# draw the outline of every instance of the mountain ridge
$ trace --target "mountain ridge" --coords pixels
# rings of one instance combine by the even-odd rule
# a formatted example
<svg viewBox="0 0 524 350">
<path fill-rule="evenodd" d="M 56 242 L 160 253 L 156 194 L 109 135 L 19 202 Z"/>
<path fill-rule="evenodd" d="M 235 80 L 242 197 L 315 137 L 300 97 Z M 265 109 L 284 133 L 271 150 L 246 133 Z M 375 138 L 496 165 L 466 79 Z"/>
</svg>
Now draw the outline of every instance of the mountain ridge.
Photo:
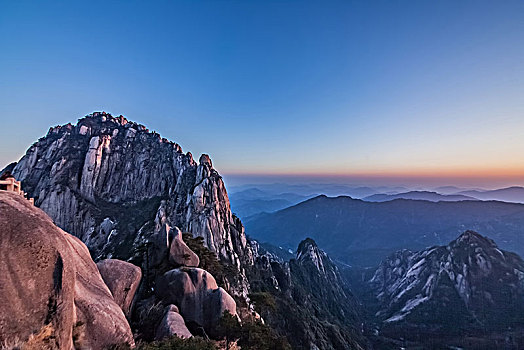
<svg viewBox="0 0 524 350">
<path fill-rule="evenodd" d="M 429 338 L 462 338 L 466 333 L 498 338 L 496 333 L 513 328 L 520 334 L 524 320 L 524 261 L 516 254 L 500 250 L 494 240 L 469 230 L 444 246 L 435 246 L 416 252 L 405 250 L 399 251 L 384 259 L 375 272 L 369 283 L 380 305 L 375 315 L 380 322 L 379 329 L 382 334 L 398 339 L 402 337 L 413 340 L 427 342 Z"/>
<path fill-rule="evenodd" d="M 292 247 L 306 237 L 311 237 L 335 259 L 351 265 L 370 266 L 377 264 L 390 253 L 403 248 L 419 250 L 437 244 L 443 244 L 467 229 L 484 232 L 498 241 L 504 249 L 512 249 L 523 255 L 524 245 L 521 238 L 524 234 L 524 204 L 491 201 L 435 202 L 399 199 L 387 202 L 367 202 L 346 196 L 332 197 L 320 195 L 291 207 L 269 214 L 265 214 L 250 218 L 244 222 L 247 234 L 263 242 L 268 241 L 285 248 Z"/>
<path fill-rule="evenodd" d="M 381 202 L 399 199 L 424 200 L 436 202 L 441 201 L 450 201 L 473 200 L 480 200 L 471 196 L 452 194 L 441 194 L 437 192 L 427 191 L 410 191 L 402 193 L 394 194 L 376 194 L 362 198 L 362 200 L 366 201 L 375 202 Z"/>
</svg>

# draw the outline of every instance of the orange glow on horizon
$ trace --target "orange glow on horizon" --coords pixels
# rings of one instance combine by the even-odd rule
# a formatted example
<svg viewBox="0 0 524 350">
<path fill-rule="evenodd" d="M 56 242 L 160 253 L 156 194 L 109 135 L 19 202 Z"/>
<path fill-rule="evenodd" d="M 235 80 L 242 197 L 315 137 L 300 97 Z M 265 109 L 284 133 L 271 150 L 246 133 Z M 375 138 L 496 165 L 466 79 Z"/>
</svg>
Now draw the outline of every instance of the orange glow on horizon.
<svg viewBox="0 0 524 350">
<path fill-rule="evenodd" d="M 322 172 L 322 173 L 311 171 L 239 171 L 221 171 L 224 175 L 247 176 L 273 176 L 292 177 L 296 176 L 317 177 L 347 178 L 356 177 L 383 178 L 425 178 L 476 179 L 522 179 L 524 182 L 524 169 L 520 168 L 492 169 L 424 169 L 402 170 L 364 170 Z"/>
</svg>

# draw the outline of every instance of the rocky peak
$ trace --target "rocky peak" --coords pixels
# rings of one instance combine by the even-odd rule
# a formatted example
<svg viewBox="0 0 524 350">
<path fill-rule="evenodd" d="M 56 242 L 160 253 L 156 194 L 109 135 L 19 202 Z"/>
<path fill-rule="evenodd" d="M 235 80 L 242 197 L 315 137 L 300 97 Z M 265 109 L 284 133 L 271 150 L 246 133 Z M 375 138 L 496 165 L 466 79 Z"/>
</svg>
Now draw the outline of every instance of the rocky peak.
<svg viewBox="0 0 524 350">
<path fill-rule="evenodd" d="M 490 248 L 498 248 L 495 242 L 487 237 L 483 236 L 476 232 L 471 230 L 467 230 L 462 234 L 455 240 L 448 245 L 453 249 L 457 249 L 472 248 L 481 247 L 489 249 Z"/>
<path fill-rule="evenodd" d="M 326 253 L 319 248 L 314 240 L 310 238 L 306 238 L 306 239 L 300 242 L 296 255 L 296 261 L 302 264 L 311 263 L 317 268 L 317 270 L 323 273 L 325 272 L 325 260 L 329 259 Z"/>
<path fill-rule="evenodd" d="M 456 327 L 478 327 L 483 324 L 491 323 L 503 326 L 508 324 L 507 320 L 519 319 L 524 307 L 524 261 L 515 254 L 500 250 L 492 240 L 472 231 L 466 231 L 449 245 L 432 247 L 418 252 L 402 251 L 393 254 L 381 263 L 370 282 L 377 298 L 382 306 L 376 315 L 390 325 L 402 321 L 422 325 L 433 323 L 441 327 L 452 325 Z"/>
<path fill-rule="evenodd" d="M 251 263 L 252 255 L 241 221 L 231 213 L 228 196 L 221 176 L 213 168 L 209 155 L 202 155 L 197 165 L 190 153 L 184 154 L 180 146 L 147 129 L 144 125 L 130 121 L 122 116 L 115 117 L 105 112 L 95 112 L 78 120 L 76 125 L 68 124 L 51 128 L 49 133 L 31 146 L 13 169 L 14 176 L 22 182 L 30 196 L 35 198 L 35 204 L 48 213 L 58 226 L 83 240 L 97 260 L 112 257 L 126 260 L 135 259 L 138 264 L 142 258 L 142 247 L 166 224 L 204 238 L 205 245 L 222 259 L 242 270 L 242 263 Z M 243 293 L 247 293 L 244 285 Z"/>
<path fill-rule="evenodd" d="M 365 343 L 360 331 L 361 322 L 358 303 L 340 274 L 336 266 L 325 252 L 318 247 L 314 240 L 307 238 L 300 243 L 297 251 L 296 258 L 285 261 L 271 253 L 261 246 L 257 246 L 258 250 L 254 266 L 250 270 L 253 295 L 258 296 L 258 292 L 271 293 L 278 306 L 278 311 L 266 309 L 261 309 L 261 315 L 269 325 L 284 332 L 288 338 L 293 348 L 302 349 L 363 349 Z"/>
<path fill-rule="evenodd" d="M 208 154 L 202 154 L 199 160 L 199 164 L 203 166 L 209 166 L 207 167 L 212 168 L 212 162 Z"/>
</svg>

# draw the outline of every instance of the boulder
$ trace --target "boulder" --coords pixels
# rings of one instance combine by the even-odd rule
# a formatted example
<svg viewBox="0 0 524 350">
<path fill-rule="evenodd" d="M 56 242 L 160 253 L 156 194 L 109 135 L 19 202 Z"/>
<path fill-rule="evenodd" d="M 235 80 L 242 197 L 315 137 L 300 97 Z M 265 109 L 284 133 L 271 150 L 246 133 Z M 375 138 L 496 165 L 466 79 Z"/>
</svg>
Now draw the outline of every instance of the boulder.
<svg viewBox="0 0 524 350">
<path fill-rule="evenodd" d="M 200 262 L 199 257 L 183 242 L 182 233 L 178 227 L 171 228 L 167 223 L 159 223 L 158 227 L 155 229 L 155 233 L 150 237 L 149 242 L 152 243 L 150 261 L 152 266 L 156 266 L 164 263 L 167 259 L 176 266 L 181 266 L 198 267 Z M 161 221 L 157 216 L 156 220 Z"/>
<path fill-rule="evenodd" d="M 98 270 L 113 296 L 114 301 L 120 306 L 126 316 L 129 316 L 133 300 L 140 283 L 142 275 L 141 269 L 133 264 L 123 261 L 115 259 L 106 259 L 97 263 Z"/>
<path fill-rule="evenodd" d="M 191 322 L 203 327 L 205 331 L 209 333 L 213 329 L 225 310 L 236 316 L 236 304 L 233 298 L 223 289 L 218 287 L 214 278 L 211 274 L 204 270 L 199 268 L 177 268 L 169 271 L 157 279 L 157 296 L 166 303 L 177 305 L 186 323 Z"/>
<path fill-rule="evenodd" d="M 0 344 L 10 344 L 16 339 L 25 341 L 33 334 L 45 334 L 45 344 L 36 345 L 35 348 L 68 349 L 82 347 L 96 349 L 102 349 L 114 343 L 134 343 L 129 325 L 121 309 L 114 301 L 111 293 L 102 278 L 86 247 L 81 241 L 58 228 L 46 214 L 21 196 L 15 193 L 0 191 L 0 253 L 2 264 L 0 264 Z M 84 344 L 79 344 L 73 340 L 80 339 Z"/>
<path fill-rule="evenodd" d="M 169 337 L 176 336 L 182 338 L 188 338 L 192 337 L 192 335 L 186 326 L 183 317 L 179 313 L 178 308 L 174 305 L 168 305 L 165 310 L 165 314 L 156 331 L 155 336 L 156 340 L 161 340 Z"/>
<path fill-rule="evenodd" d="M 169 256 L 170 262 L 178 266 L 198 267 L 200 262 L 199 258 L 185 243 L 182 238 L 182 232 L 177 228 L 179 227 L 174 227 L 171 231 L 169 235 L 173 235 L 173 239 L 171 241 L 169 251 Z"/>
</svg>

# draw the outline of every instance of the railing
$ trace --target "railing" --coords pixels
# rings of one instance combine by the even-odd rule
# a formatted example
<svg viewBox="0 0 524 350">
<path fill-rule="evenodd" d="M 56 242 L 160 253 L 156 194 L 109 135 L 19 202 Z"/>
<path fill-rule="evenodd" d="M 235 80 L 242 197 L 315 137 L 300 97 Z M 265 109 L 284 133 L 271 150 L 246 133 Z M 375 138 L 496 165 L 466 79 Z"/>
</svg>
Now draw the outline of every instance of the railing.
<svg viewBox="0 0 524 350">
<path fill-rule="evenodd" d="M 0 189 L 3 190 L 14 192 L 21 195 L 26 198 L 34 205 L 34 198 L 27 198 L 27 194 L 21 189 L 21 182 L 14 179 L 14 178 L 10 177 L 9 178 L 2 180 L 0 180 Z"/>
</svg>

